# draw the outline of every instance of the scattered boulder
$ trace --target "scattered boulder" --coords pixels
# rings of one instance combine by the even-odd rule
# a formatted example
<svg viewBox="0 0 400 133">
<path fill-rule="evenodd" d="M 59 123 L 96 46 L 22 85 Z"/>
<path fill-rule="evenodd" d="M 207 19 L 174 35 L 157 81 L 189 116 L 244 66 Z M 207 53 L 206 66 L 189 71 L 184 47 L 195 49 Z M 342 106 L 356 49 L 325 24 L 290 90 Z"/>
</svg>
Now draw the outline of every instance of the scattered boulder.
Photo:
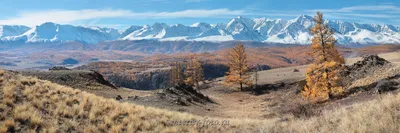
<svg viewBox="0 0 400 133">
<path fill-rule="evenodd" d="M 128 96 L 128 100 L 136 100 L 140 98 L 137 96 Z"/>
<path fill-rule="evenodd" d="M 380 94 L 384 92 L 391 91 L 398 89 L 396 86 L 400 83 L 398 83 L 393 81 L 383 80 L 381 81 L 379 81 L 376 86 L 375 88 L 375 92 Z"/>
<path fill-rule="evenodd" d="M 295 68 L 293 71 L 294 72 L 299 72 L 299 70 Z"/>
<path fill-rule="evenodd" d="M 182 106 L 188 106 L 189 105 L 183 98 L 179 97 L 177 98 L 179 99 L 174 100 L 175 103 Z"/>
<path fill-rule="evenodd" d="M 119 95 L 114 99 L 118 100 L 118 101 L 123 99 L 122 96 Z"/>
<path fill-rule="evenodd" d="M 398 74 L 390 77 L 377 82 L 377 83 L 374 89 L 376 93 L 380 93 L 379 94 L 389 91 L 391 91 L 396 90 L 400 88 L 400 74 Z"/>
</svg>

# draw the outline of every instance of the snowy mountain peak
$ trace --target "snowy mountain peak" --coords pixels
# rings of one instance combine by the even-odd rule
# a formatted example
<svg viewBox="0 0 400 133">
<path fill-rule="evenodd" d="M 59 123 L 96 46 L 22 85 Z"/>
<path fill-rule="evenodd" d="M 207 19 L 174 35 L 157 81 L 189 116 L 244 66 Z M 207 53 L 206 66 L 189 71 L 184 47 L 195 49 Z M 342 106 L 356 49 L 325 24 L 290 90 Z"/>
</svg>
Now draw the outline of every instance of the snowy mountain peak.
<svg viewBox="0 0 400 133">
<path fill-rule="evenodd" d="M 120 33 L 120 36 L 124 37 L 135 31 L 143 28 L 145 26 L 139 26 L 133 25 L 131 26 L 125 30 L 122 30 L 124 31 Z"/>
<path fill-rule="evenodd" d="M 31 43 L 44 42 L 57 42 L 72 41 L 76 41 L 93 44 L 102 41 L 111 40 L 115 40 L 120 36 L 118 31 L 114 29 L 108 28 L 93 28 L 77 26 L 56 24 L 51 22 L 47 22 L 33 28 L 26 32 L 21 35 L 6 38 L 6 39 L 2 38 L 2 41 L 23 41 Z"/>
<path fill-rule="evenodd" d="M 314 18 L 312 16 L 306 15 L 301 15 L 297 18 L 300 18 L 312 20 Z"/>
<path fill-rule="evenodd" d="M 28 26 L 16 25 L 0 25 L 0 38 L 6 37 L 17 36 L 22 34 L 31 29 L 32 28 L 26 27 Z"/>
<path fill-rule="evenodd" d="M 191 27 L 211 27 L 211 24 L 206 23 L 202 22 L 198 22 L 193 24 L 192 23 Z"/>
<path fill-rule="evenodd" d="M 210 24 L 202 22 L 195 23 L 191 25 L 181 25 L 183 24 L 168 25 L 164 23 L 155 23 L 151 25 L 137 26 L 133 25 L 126 29 L 120 31 L 111 28 L 91 27 L 86 27 L 56 24 L 51 22 L 44 23 L 35 27 L 31 28 L 23 26 L 0 26 L 0 35 L 1 41 L 47 42 L 78 41 L 88 43 L 95 43 L 103 41 L 120 39 L 123 40 L 140 40 L 144 39 L 171 40 L 185 40 L 208 41 L 217 41 L 244 40 L 270 42 L 279 43 L 302 44 L 309 44 L 311 40 L 311 35 L 309 29 L 314 23 L 313 17 L 306 15 L 302 15 L 290 20 L 279 19 L 257 18 L 252 19 L 240 16 L 233 18 L 227 23 Z M 324 20 L 329 27 L 336 30 L 335 36 L 340 44 L 366 44 L 389 43 L 400 43 L 400 27 L 384 24 L 385 25 L 371 24 L 362 24 L 350 22 L 331 20 Z"/>
<path fill-rule="evenodd" d="M 302 15 L 293 20 L 290 21 L 293 23 L 297 23 L 307 28 L 311 27 L 313 23 L 313 17 L 305 15 Z"/>
</svg>

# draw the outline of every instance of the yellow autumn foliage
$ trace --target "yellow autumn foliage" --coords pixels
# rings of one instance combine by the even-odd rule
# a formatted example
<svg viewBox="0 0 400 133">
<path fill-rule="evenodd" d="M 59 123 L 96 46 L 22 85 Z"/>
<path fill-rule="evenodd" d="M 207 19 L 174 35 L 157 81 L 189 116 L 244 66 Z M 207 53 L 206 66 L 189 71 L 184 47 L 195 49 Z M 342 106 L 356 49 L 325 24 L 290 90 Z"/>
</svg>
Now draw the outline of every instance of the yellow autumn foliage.
<svg viewBox="0 0 400 133">
<path fill-rule="evenodd" d="M 343 70 L 344 58 L 340 55 L 338 51 L 335 47 L 336 40 L 333 35 L 334 35 L 334 31 L 329 28 L 328 25 L 323 23 L 324 22 L 322 13 L 318 12 L 314 19 L 315 24 L 310 30 L 313 35 L 312 44 L 311 43 L 312 52 L 308 55 L 310 55 L 314 58 L 314 62 L 309 67 L 306 72 L 306 81 L 307 83 L 302 93 L 305 98 L 314 102 L 318 101 L 322 101 L 326 100 L 335 95 L 339 95 L 344 92 L 340 75 L 340 71 Z"/>
<path fill-rule="evenodd" d="M 240 90 L 243 90 L 243 85 L 248 85 L 249 87 L 252 83 L 250 79 L 248 64 L 244 46 L 243 44 L 238 44 L 240 45 L 237 45 L 229 52 L 228 57 L 229 72 L 226 73 L 229 75 L 225 76 L 225 85 L 229 86 L 238 85 L 240 86 Z"/>
<path fill-rule="evenodd" d="M 203 69 L 200 62 L 197 57 L 198 56 L 192 55 L 191 54 L 191 59 L 187 67 L 186 66 L 185 76 L 187 77 L 185 81 L 186 84 L 191 85 L 191 86 L 196 85 L 196 87 L 199 87 L 199 82 L 203 80 Z"/>
<path fill-rule="evenodd" d="M 176 62 L 174 67 L 173 65 L 170 71 L 169 80 L 169 84 L 173 86 L 173 85 L 181 83 L 184 83 L 184 75 L 182 71 L 182 64 L 178 62 Z"/>
</svg>

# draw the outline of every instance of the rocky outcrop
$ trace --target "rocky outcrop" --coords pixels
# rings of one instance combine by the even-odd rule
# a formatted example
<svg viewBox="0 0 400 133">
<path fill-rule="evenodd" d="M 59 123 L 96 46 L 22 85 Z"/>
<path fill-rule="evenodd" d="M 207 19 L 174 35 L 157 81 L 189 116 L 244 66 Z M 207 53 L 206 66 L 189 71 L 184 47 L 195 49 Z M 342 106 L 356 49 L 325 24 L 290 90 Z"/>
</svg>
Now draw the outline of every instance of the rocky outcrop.
<svg viewBox="0 0 400 133">
<path fill-rule="evenodd" d="M 369 75 L 374 74 L 375 71 L 387 65 L 390 65 L 390 62 L 376 55 L 367 55 L 366 57 L 365 55 L 361 61 L 358 61 L 352 65 L 348 66 L 345 66 L 345 68 L 341 75 L 346 78 L 343 80 L 348 84 L 355 80 L 363 78 Z"/>
<path fill-rule="evenodd" d="M 194 104 L 199 104 L 214 103 L 211 99 L 192 87 L 185 84 L 177 84 L 172 87 L 164 89 L 161 93 L 158 93 L 158 97 L 161 99 L 175 103 L 179 105 L 188 106 Z"/>
<path fill-rule="evenodd" d="M 396 90 L 400 88 L 400 74 L 397 74 L 392 76 L 377 82 L 375 88 L 374 87 L 375 92 L 380 94 L 380 93 Z"/>
<path fill-rule="evenodd" d="M 77 89 L 101 90 L 103 90 L 117 89 L 115 86 L 108 81 L 104 79 L 102 75 L 97 72 L 93 71 L 79 70 L 52 70 L 50 71 L 20 71 L 21 74 L 27 76 L 31 76 L 39 78 L 39 79 L 51 81 L 51 82 L 71 87 Z"/>
</svg>

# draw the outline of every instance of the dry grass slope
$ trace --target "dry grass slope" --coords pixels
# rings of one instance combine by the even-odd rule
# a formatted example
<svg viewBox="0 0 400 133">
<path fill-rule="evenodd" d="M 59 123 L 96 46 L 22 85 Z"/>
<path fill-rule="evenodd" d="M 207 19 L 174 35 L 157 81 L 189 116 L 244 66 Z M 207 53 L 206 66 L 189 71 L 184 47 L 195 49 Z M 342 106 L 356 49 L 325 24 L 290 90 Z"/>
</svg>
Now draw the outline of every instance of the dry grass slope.
<svg viewBox="0 0 400 133">
<path fill-rule="evenodd" d="M 182 113 L 178 113 L 152 108 L 148 108 L 127 103 L 120 103 L 111 99 L 107 99 L 75 89 L 55 84 L 50 82 L 29 77 L 25 77 L 1 70 L 1 78 L 5 80 L 1 83 L 0 99 L 1 99 L 0 107 L 1 117 L 0 132 L 28 132 L 97 132 L 133 132 L 138 131 L 146 132 L 150 131 L 163 132 L 180 132 L 209 131 L 213 130 L 220 131 L 227 127 L 209 128 L 198 126 L 168 126 L 168 120 L 189 120 L 202 119 L 199 117 Z"/>
<path fill-rule="evenodd" d="M 325 111 L 322 116 L 313 117 L 308 119 L 300 119 L 293 117 L 285 119 L 254 120 L 230 119 L 229 125 L 223 126 L 208 126 L 196 125 L 176 126 L 168 125 L 168 120 L 204 120 L 205 118 L 184 113 L 173 112 L 126 103 L 121 103 L 111 99 L 107 99 L 78 90 L 30 77 L 26 77 L 2 70 L 0 70 L 0 85 L 2 89 L 0 91 L 0 132 L 99 132 L 203 132 L 258 132 L 262 131 L 269 132 L 398 132 L 400 129 L 400 95 L 387 95 L 380 99 L 354 105 L 350 107 L 342 108 L 332 111 Z"/>
</svg>

